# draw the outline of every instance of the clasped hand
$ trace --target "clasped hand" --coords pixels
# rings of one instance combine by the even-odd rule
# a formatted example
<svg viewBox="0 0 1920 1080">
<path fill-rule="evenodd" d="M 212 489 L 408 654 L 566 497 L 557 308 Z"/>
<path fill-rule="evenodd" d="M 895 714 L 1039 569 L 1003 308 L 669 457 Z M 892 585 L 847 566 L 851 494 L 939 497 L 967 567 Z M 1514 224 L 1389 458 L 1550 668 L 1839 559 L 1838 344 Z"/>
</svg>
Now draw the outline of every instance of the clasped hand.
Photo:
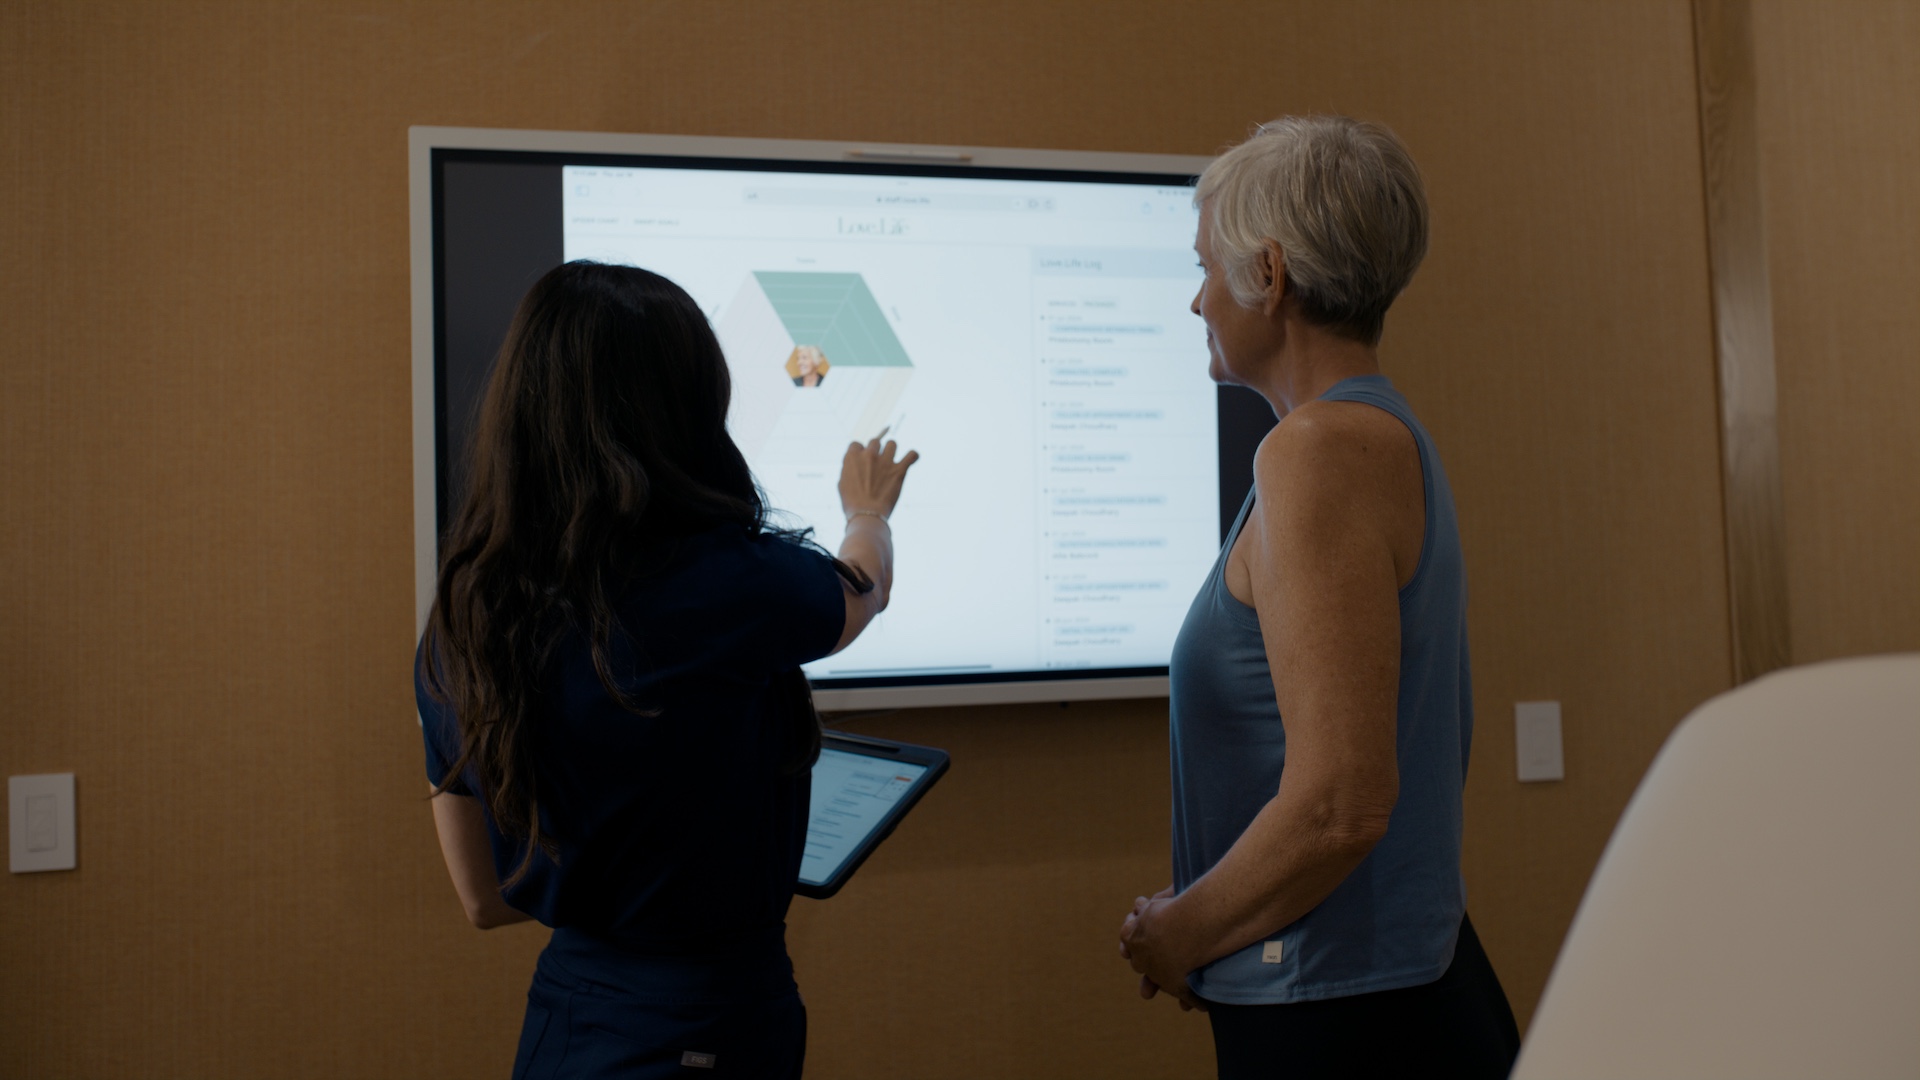
<svg viewBox="0 0 1920 1080">
<path fill-rule="evenodd" d="M 1152 999 L 1157 993 L 1164 992 L 1175 998 L 1183 1010 L 1206 1010 L 1206 1004 L 1193 993 L 1185 980 L 1190 967 L 1169 946 L 1163 923 L 1166 909 L 1172 902 L 1175 890 L 1170 886 L 1151 897 L 1136 897 L 1133 909 L 1123 921 L 1120 933 L 1119 953 L 1140 975 L 1139 993 L 1143 999 Z"/>
</svg>

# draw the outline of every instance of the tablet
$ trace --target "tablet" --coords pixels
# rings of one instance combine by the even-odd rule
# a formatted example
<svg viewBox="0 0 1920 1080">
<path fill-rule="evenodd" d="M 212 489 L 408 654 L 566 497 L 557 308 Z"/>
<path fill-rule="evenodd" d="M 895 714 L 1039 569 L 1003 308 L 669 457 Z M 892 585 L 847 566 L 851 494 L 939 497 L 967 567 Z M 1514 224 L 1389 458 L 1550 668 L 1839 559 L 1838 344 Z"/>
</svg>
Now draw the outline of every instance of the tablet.
<svg viewBox="0 0 1920 1080">
<path fill-rule="evenodd" d="M 796 894 L 820 899 L 833 896 L 948 767 L 948 754 L 939 749 L 838 732 L 823 733 L 821 754 L 812 771 L 810 813 Z"/>
</svg>

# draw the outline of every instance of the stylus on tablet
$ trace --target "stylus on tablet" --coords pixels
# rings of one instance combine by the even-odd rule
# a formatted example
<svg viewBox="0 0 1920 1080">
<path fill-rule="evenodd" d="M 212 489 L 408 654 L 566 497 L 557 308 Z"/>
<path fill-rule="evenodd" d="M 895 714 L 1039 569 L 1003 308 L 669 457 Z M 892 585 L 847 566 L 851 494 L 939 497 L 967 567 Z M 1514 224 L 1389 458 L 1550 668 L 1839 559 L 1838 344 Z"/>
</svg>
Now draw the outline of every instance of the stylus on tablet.
<svg viewBox="0 0 1920 1080">
<path fill-rule="evenodd" d="M 824 733 L 820 757 L 813 768 L 807 835 L 796 891 L 800 895 L 821 899 L 834 895 L 948 768 L 947 752 L 934 748 L 839 732 Z"/>
</svg>

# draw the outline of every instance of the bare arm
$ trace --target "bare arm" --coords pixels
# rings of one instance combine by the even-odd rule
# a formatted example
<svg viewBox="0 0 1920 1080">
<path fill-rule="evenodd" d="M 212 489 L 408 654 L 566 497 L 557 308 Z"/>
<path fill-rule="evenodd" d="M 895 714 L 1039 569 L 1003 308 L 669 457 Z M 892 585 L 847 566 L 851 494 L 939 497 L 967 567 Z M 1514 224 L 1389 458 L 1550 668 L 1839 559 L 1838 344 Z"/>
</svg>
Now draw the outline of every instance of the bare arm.
<svg viewBox="0 0 1920 1080">
<path fill-rule="evenodd" d="M 1399 791 L 1395 752 L 1400 638 L 1398 591 L 1417 565 L 1425 514 L 1417 451 L 1405 428 L 1384 412 L 1348 403 L 1315 403 L 1296 411 L 1266 439 L 1256 459 L 1257 515 L 1248 521 L 1246 566 L 1287 738 L 1286 764 L 1280 788 L 1216 865 L 1178 897 L 1140 900 L 1122 935 L 1135 967 L 1160 986 L 1184 992 L 1187 972 L 1269 936 L 1312 910 L 1357 867 L 1384 834 Z"/>
<path fill-rule="evenodd" d="M 431 798 L 436 828 L 445 862 L 469 920 L 479 929 L 489 929 L 530 920 L 530 916 L 508 905 L 502 897 L 480 802 L 477 798 L 443 792 Z"/>
<path fill-rule="evenodd" d="M 841 582 L 847 607 L 843 632 L 833 651 L 837 653 L 851 644 L 889 603 L 893 574 L 894 555 L 889 517 L 899 499 L 906 472 L 919 457 L 916 451 L 909 451 L 896 462 L 897 444 L 891 441 L 881 443 L 885 431 L 867 444 L 851 443 L 845 455 L 839 489 L 847 523 L 846 533 L 838 554 L 841 559 L 865 573 L 875 587 L 862 595 L 847 582 Z"/>
</svg>

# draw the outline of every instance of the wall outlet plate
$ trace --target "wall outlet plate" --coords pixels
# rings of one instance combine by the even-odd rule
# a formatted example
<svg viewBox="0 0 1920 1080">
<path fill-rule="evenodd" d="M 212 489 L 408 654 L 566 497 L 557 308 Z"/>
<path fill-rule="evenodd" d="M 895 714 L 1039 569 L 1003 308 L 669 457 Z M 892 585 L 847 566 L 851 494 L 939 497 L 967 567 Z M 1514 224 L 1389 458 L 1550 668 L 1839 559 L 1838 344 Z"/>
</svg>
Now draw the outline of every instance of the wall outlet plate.
<svg viewBox="0 0 1920 1080">
<path fill-rule="evenodd" d="M 1517 775 L 1521 782 L 1564 780 L 1564 766 L 1560 703 L 1556 701 L 1516 702 L 1515 709 Z"/>
<path fill-rule="evenodd" d="M 16 873 L 74 869 L 77 864 L 77 833 L 75 817 L 74 773 L 11 776 L 8 781 L 8 815 L 10 839 L 10 871 Z"/>
</svg>

